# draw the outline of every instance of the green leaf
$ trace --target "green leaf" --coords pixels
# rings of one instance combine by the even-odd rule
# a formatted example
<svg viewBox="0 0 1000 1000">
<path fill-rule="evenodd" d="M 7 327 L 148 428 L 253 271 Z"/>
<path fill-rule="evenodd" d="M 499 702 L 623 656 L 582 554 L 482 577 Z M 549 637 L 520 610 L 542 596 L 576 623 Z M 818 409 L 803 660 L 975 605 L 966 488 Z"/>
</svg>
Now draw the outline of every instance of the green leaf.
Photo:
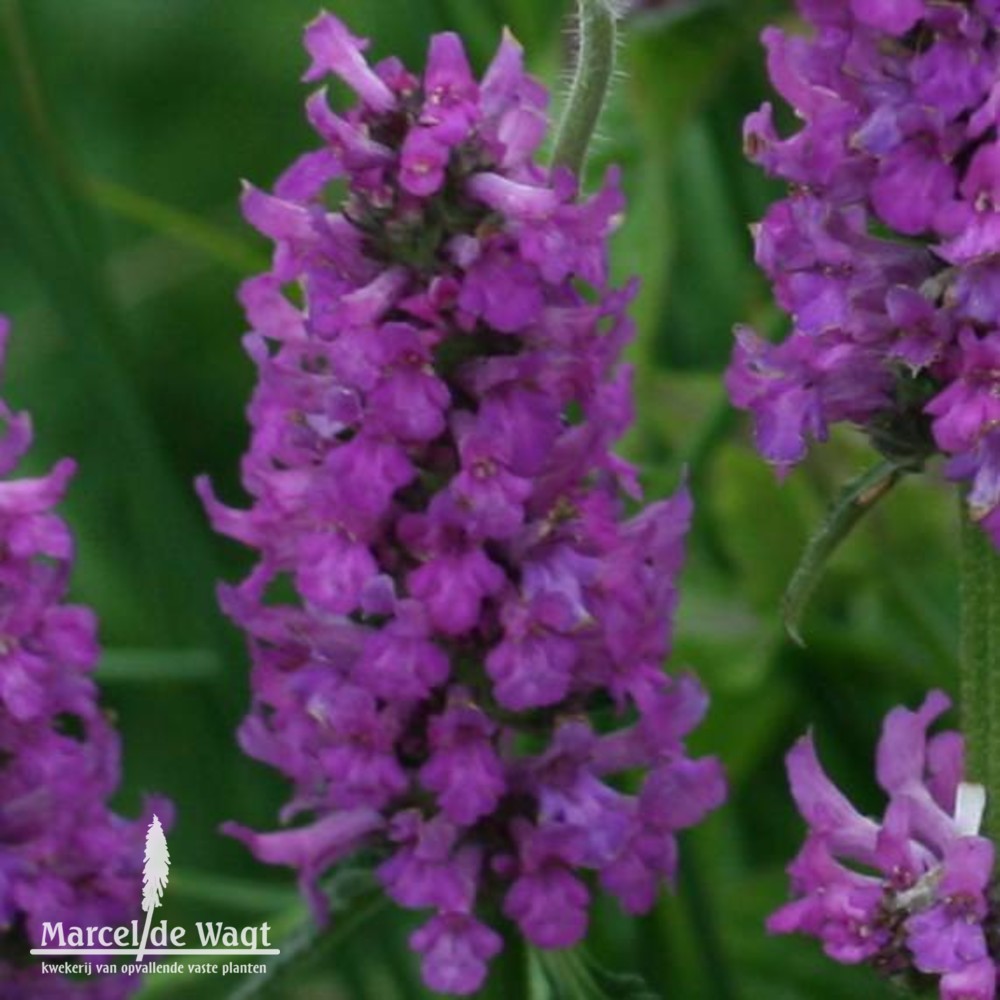
<svg viewBox="0 0 1000 1000">
<path fill-rule="evenodd" d="M 252 1000 L 259 997 L 284 996 L 284 987 L 288 978 L 320 960 L 341 945 L 387 904 L 387 898 L 380 889 L 373 889 L 374 879 L 370 871 L 345 867 L 326 880 L 323 888 L 329 899 L 331 914 L 343 913 L 348 907 L 352 907 L 351 913 L 342 916 L 332 928 L 319 928 L 311 915 L 280 941 L 281 955 L 270 962 L 265 973 L 252 976 L 231 993 L 231 1000 Z"/>
<path fill-rule="evenodd" d="M 539 52 L 543 47 L 562 40 L 560 36 L 564 15 L 569 6 L 558 3 L 540 3 L 536 0 L 502 0 L 499 4 L 505 21 L 513 30 L 529 54 L 529 59 L 536 60 Z"/>
<path fill-rule="evenodd" d="M 783 483 L 777 481 L 772 470 L 751 449 L 723 440 L 715 454 L 709 477 L 703 471 L 701 478 L 707 493 L 708 516 L 713 517 L 719 542 L 738 575 L 740 594 L 762 615 L 775 622 L 774 610 L 794 571 L 812 520 L 820 512 L 803 477 L 793 477 Z"/>
<path fill-rule="evenodd" d="M 272 913 L 301 908 L 301 901 L 294 889 L 266 884 L 256 880 L 240 878 L 175 866 L 170 875 L 170 897 L 176 896 L 194 904 L 239 909 L 251 912 Z"/>
<path fill-rule="evenodd" d="M 7 85 L 7 72 L 13 76 L 13 93 L 20 99 L 10 116 L 0 115 L 0 144 L 18 154 L 0 157 L 0 230 L 11 236 L 37 273 L 63 334 L 61 367 L 70 378 L 75 406 L 62 411 L 68 430 L 84 438 L 73 450 L 88 472 L 92 452 L 99 451 L 105 461 L 95 460 L 92 467 L 114 473 L 106 492 L 90 501 L 100 509 L 108 550 L 116 553 L 116 569 L 129 580 L 131 595 L 142 611 L 135 614 L 157 641 L 182 642 L 218 636 L 218 626 L 203 615 L 215 563 L 203 522 L 197 518 L 191 492 L 181 486 L 133 377 L 125 324 L 99 264 L 102 254 L 90 213 L 81 193 L 80 175 L 49 119 L 25 34 L 21 29 L 18 2 L 6 0 L 2 26 L 5 44 L 14 55 L 10 67 L 0 67 L 0 89 Z"/>
<path fill-rule="evenodd" d="M 455 26 L 469 50 L 481 53 L 491 53 L 499 43 L 502 25 L 499 19 L 488 8 L 489 4 L 479 3 L 469 3 L 464 0 L 439 0 L 447 12 L 450 20 Z"/>
<path fill-rule="evenodd" d="M 212 682 L 218 679 L 222 670 L 222 663 L 217 651 L 205 648 L 185 649 L 155 649 L 114 647 L 104 650 L 96 675 L 100 683 L 113 683 Z"/>
<path fill-rule="evenodd" d="M 595 996 L 612 1000 L 660 1000 L 659 996 L 651 990 L 642 977 L 631 973 L 619 973 L 602 967 L 591 959 L 585 956 L 585 961 L 589 970 L 596 990 Z"/>
<path fill-rule="evenodd" d="M 706 10 L 724 6 L 727 0 L 672 0 L 672 2 L 664 3 L 653 9 L 639 11 L 633 17 L 632 30 L 643 32 L 658 32 L 686 19 L 696 16 Z"/>
<path fill-rule="evenodd" d="M 883 460 L 847 484 L 837 498 L 817 532 L 811 537 L 785 593 L 782 603 L 783 621 L 790 637 L 800 645 L 804 645 L 800 632 L 801 619 L 816 588 L 822 578 L 829 560 L 861 520 L 898 482 L 907 471 L 893 460 Z"/>
<path fill-rule="evenodd" d="M 267 269 L 268 258 L 253 248 L 249 243 L 221 228 L 177 207 L 165 204 L 115 181 L 90 176 L 82 179 L 83 187 L 88 198 L 98 207 L 175 242 L 192 248 L 214 261 L 241 275 Z"/>
<path fill-rule="evenodd" d="M 551 1000 L 661 1000 L 658 994 L 652 991 L 640 975 L 616 972 L 604 968 L 588 953 L 581 947 L 570 951 L 534 951 L 533 955 L 540 969 Z"/>
<path fill-rule="evenodd" d="M 282 990 L 294 976 L 340 946 L 385 904 L 385 894 L 373 891 L 373 878 L 369 870 L 343 867 L 326 880 L 324 886 L 335 922 L 331 928 L 319 928 L 299 898 L 271 919 L 272 939 L 281 951 L 279 956 L 266 959 L 267 972 L 243 977 L 235 987 L 226 979 L 220 986 L 232 1000 L 246 1000 L 250 998 L 288 995 Z M 148 979 L 142 994 L 143 999 L 170 996 L 177 992 L 185 996 L 203 996 L 205 977 L 192 973 L 155 974 Z M 272 903 L 287 901 L 287 894 L 231 882 L 228 886 L 252 909 L 262 909 L 269 896 Z M 202 898 L 208 903 L 229 879 L 208 887 Z M 198 892 L 191 886 L 192 872 L 182 880 L 182 893 Z"/>
</svg>

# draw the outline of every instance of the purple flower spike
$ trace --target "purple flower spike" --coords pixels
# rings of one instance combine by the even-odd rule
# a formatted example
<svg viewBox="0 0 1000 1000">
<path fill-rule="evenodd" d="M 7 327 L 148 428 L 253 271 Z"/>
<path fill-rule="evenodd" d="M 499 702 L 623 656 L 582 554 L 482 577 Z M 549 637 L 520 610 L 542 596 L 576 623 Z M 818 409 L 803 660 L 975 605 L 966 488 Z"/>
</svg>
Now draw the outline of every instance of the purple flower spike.
<svg viewBox="0 0 1000 1000">
<path fill-rule="evenodd" d="M 696 680 L 664 674 L 691 503 L 685 490 L 632 516 L 627 507 L 641 499 L 635 471 L 610 450 L 632 421 L 628 372 L 618 361 L 633 329 L 625 311 L 636 290 L 609 285 L 608 242 L 624 207 L 616 171 L 591 199 L 580 198 L 576 177 L 533 162 L 544 128 L 545 92 L 523 72 L 521 49 L 508 34 L 481 83 L 475 79 L 457 35 L 434 37 L 422 79 L 391 59 L 368 69 L 360 42 L 328 14 L 307 29 L 311 80 L 333 72 L 360 95 L 359 106 L 338 115 L 323 94 L 310 98 L 306 111 L 324 146 L 286 171 L 273 194 L 248 188 L 243 207 L 249 222 L 274 243 L 273 268 L 240 290 L 252 332 L 244 341 L 259 378 L 249 412 L 253 436 L 241 470 L 251 509 L 229 509 L 198 483 L 214 528 L 255 550 L 260 561 L 244 583 L 221 590 L 222 607 L 247 632 L 253 664 L 253 708 L 238 733 L 243 750 L 288 775 L 296 789 L 283 819 L 303 815 L 302 824 L 273 834 L 226 826 L 265 863 L 294 866 L 315 909 L 324 911 L 318 881 L 327 868 L 368 847 L 383 853 L 377 878 L 395 904 L 433 914 L 411 940 L 430 988 L 463 996 L 479 990 L 502 941 L 477 915 L 498 910 L 538 948 L 569 948 L 586 934 L 592 885 L 606 887 L 629 913 L 646 912 L 676 872 L 679 833 L 722 803 L 726 787 L 716 759 L 690 760 L 683 742 L 708 705 Z M 324 185 L 335 176 L 349 187 L 342 206 L 328 204 Z M 600 733 L 584 720 L 602 709 Z"/>
<path fill-rule="evenodd" d="M 6 1000 L 122 1000 L 140 989 L 138 976 L 119 974 L 75 980 L 44 972 L 28 951 L 43 945 L 43 923 L 63 921 L 66 925 L 119 926 L 139 916 L 144 838 L 153 811 L 169 826 L 173 807 L 164 800 L 149 801 L 143 818 L 129 822 L 107 806 L 120 781 L 119 740 L 101 707 L 92 675 L 99 657 L 96 616 L 87 608 L 65 603 L 74 556 L 72 534 L 56 510 L 76 467 L 66 459 L 41 478 L 0 481 L 0 995 Z M 32 443 L 30 419 L 0 402 L 0 474 L 9 477 Z M 4 353 L 11 325 L 0 315 L 0 362 Z"/>
<path fill-rule="evenodd" d="M 877 778 L 890 799 L 880 822 L 861 815 L 830 781 L 818 762 L 810 735 L 803 738 L 787 756 L 792 795 L 810 829 L 804 846 L 789 868 L 795 899 L 772 915 L 767 925 L 773 933 L 806 933 L 819 939 L 830 958 L 849 964 L 864 962 L 891 973 L 916 972 L 940 977 L 941 998 L 994 998 L 997 971 L 988 953 L 990 912 L 988 896 L 994 868 L 994 845 L 978 834 L 986 802 L 982 786 L 962 782 L 962 739 L 958 733 L 944 732 L 928 738 L 928 728 L 950 705 L 942 692 L 932 692 L 916 712 L 896 707 L 886 718 L 877 750 Z"/>
<path fill-rule="evenodd" d="M 778 304 L 792 319 L 791 335 L 780 344 L 765 343 L 752 332 L 740 329 L 727 383 L 734 404 L 753 413 L 758 451 L 783 474 L 804 458 L 812 441 L 825 441 L 834 425 L 845 422 L 865 430 L 877 450 L 913 470 L 939 452 L 948 458 L 952 477 L 971 481 L 970 510 L 1000 546 L 1000 490 L 994 488 L 992 436 L 1000 421 L 996 390 L 1000 337 L 1000 147 L 995 136 L 1000 104 L 1000 4 L 983 2 L 955 4 L 910 0 L 799 0 L 800 13 L 813 29 L 807 36 L 769 28 L 763 33 L 771 79 L 803 124 L 792 136 L 779 136 L 769 104 L 749 116 L 744 126 L 747 155 L 790 187 L 754 229 L 757 262 L 771 281 Z"/>
</svg>

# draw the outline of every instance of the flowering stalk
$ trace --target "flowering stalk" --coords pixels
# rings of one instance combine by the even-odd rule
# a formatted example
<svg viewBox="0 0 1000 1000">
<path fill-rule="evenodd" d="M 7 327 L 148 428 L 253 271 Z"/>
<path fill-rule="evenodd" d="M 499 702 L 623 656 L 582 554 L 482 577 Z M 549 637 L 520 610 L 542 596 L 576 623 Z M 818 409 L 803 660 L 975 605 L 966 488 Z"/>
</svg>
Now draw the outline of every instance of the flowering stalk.
<svg viewBox="0 0 1000 1000">
<path fill-rule="evenodd" d="M 876 777 L 890 799 L 881 821 L 860 815 L 822 772 L 809 735 L 792 750 L 787 761 L 793 796 L 810 829 L 806 842 L 789 869 L 795 899 L 770 918 L 771 931 L 810 933 L 840 963 L 865 962 L 918 988 L 934 984 L 943 1000 L 995 1000 L 997 983 L 997 915 L 994 899 L 994 840 L 980 833 L 987 808 L 995 808 L 1000 768 L 1000 506 L 1000 207 L 998 117 L 1000 113 L 1000 5 L 994 0 L 939 4 L 928 0 L 797 0 L 808 33 L 764 32 L 771 78 L 802 124 L 794 135 L 779 136 L 769 104 L 746 120 L 746 152 L 768 172 L 789 182 L 789 192 L 755 228 L 756 255 L 793 327 L 788 339 L 775 345 L 741 329 L 727 382 L 734 403 L 754 413 L 757 447 L 783 474 L 805 456 L 811 439 L 824 440 L 835 423 L 849 423 L 865 432 L 893 475 L 918 470 L 935 455 L 946 456 L 948 476 L 969 483 L 963 520 L 962 697 L 968 741 L 955 731 L 927 738 L 928 727 L 949 705 L 937 691 L 915 712 L 898 707 L 887 715 L 877 753 Z M 848 524 L 861 511 L 856 505 L 842 508 Z"/>
<path fill-rule="evenodd" d="M 963 729 L 968 747 L 968 768 L 970 775 L 987 788 L 986 828 L 996 843 L 1000 838 L 1000 759 L 1000 557 L 989 539 L 966 514 L 962 517 L 961 540 L 961 624 L 960 675 Z"/>
<path fill-rule="evenodd" d="M 338 115 L 321 91 L 307 101 L 307 113 L 323 144 L 294 163 L 270 194 L 248 187 L 242 204 L 249 221 L 275 242 L 273 268 L 243 285 L 241 295 L 253 332 L 244 341 L 260 375 L 249 413 L 253 432 L 242 470 L 252 509 L 232 511 L 199 484 L 216 529 L 255 549 L 260 559 L 247 581 L 221 591 L 225 610 L 250 636 L 254 705 L 239 734 L 244 751 L 284 772 L 296 786 L 282 821 L 308 813 L 308 822 L 273 834 L 227 825 L 264 862 L 295 867 L 320 919 L 326 916 L 319 880 L 330 866 L 364 848 L 378 852 L 378 880 L 394 903 L 432 914 L 411 940 L 430 988 L 459 995 L 478 991 L 504 940 L 482 917 L 498 907 L 518 935 L 540 949 L 567 949 L 585 937 L 592 890 L 599 885 L 631 913 L 646 912 L 677 869 L 677 834 L 722 802 L 726 787 L 716 759 L 690 760 L 684 742 L 708 705 L 695 679 L 663 674 L 691 503 L 686 490 L 629 516 L 640 494 L 635 471 L 611 451 L 631 420 L 629 373 L 618 361 L 633 328 L 626 310 L 636 288 L 610 285 L 606 248 L 624 205 L 615 172 L 585 201 L 570 169 L 545 169 L 535 159 L 546 132 L 546 91 L 524 73 L 522 49 L 508 34 L 482 80 L 474 78 L 457 35 L 435 35 L 421 77 L 391 58 L 370 66 L 363 41 L 326 13 L 306 28 L 310 80 L 339 75 L 359 96 L 356 108 Z M 334 206 L 327 185 L 336 178 L 347 195 Z"/>
<path fill-rule="evenodd" d="M 745 122 L 746 153 L 768 173 L 788 182 L 788 196 L 773 204 L 754 231 L 757 261 L 773 283 L 776 300 L 793 321 L 790 335 L 780 344 L 766 342 L 749 329 L 741 329 L 727 381 L 733 402 L 754 414 L 758 450 L 783 474 L 804 458 L 812 439 L 824 441 L 835 423 L 848 423 L 863 430 L 879 453 L 911 471 L 940 454 L 952 479 L 969 483 L 966 500 L 972 517 L 1000 549 L 1000 296 L 1000 139 L 996 138 L 1000 103 L 1000 6 L 993 0 L 938 4 L 927 0 L 797 0 L 810 32 L 799 35 L 768 27 L 763 35 L 772 83 L 794 110 L 801 127 L 788 137 L 780 134 L 768 103 Z"/>
<path fill-rule="evenodd" d="M 578 175 L 582 175 L 588 148 L 599 120 L 614 75 L 616 48 L 616 14 L 611 0 L 578 0 L 578 53 L 567 104 L 557 130 L 552 165 L 566 167 Z"/>
<path fill-rule="evenodd" d="M 787 765 L 793 798 L 809 827 L 805 843 L 788 869 L 794 898 L 768 919 L 771 933 L 802 933 L 818 938 L 828 956 L 845 964 L 868 964 L 880 972 L 917 988 L 937 987 L 941 1000 L 994 1000 L 996 994 L 995 917 L 990 899 L 995 853 L 994 843 L 980 833 L 986 796 L 982 786 L 965 781 L 963 736 L 951 730 L 928 736 L 929 727 L 950 705 L 942 692 L 932 692 L 915 712 L 898 706 L 886 716 L 876 754 L 876 777 L 889 800 L 880 820 L 860 814 L 832 782 L 820 765 L 811 734 L 804 736 L 788 754 Z"/>
<path fill-rule="evenodd" d="M 136 915 L 141 892 L 141 861 L 145 821 L 128 821 L 107 806 L 120 780 L 119 738 L 100 707 L 92 674 L 99 656 L 95 617 L 90 609 L 65 602 L 75 549 L 72 534 L 55 510 L 75 469 L 72 460 L 62 460 L 44 477 L 29 479 L 9 476 L 32 443 L 31 420 L 0 401 L 0 566 L 0 996 L 5 1000 L 122 1000 L 136 991 L 140 983 L 136 975 L 102 975 L 82 982 L 44 973 L 29 951 L 42 945 L 45 922 L 99 927 L 125 924 Z M 0 316 L 0 366 L 4 356 L 10 324 Z M 159 815 L 170 816 L 171 806 L 157 801 Z"/>
</svg>

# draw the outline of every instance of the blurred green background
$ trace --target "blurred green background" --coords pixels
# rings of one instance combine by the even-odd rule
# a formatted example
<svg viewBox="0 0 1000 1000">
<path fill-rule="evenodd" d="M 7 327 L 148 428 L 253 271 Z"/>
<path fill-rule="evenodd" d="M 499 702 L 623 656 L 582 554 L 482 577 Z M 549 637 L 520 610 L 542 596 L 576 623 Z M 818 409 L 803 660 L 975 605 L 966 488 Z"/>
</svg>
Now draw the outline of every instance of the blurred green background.
<svg viewBox="0 0 1000 1000">
<path fill-rule="evenodd" d="M 163 913 L 170 920 L 272 921 L 287 949 L 308 949 L 308 957 L 268 987 L 275 997 L 408 1000 L 425 996 L 405 940 L 416 919 L 380 905 L 362 874 L 343 880 L 344 911 L 321 944 L 302 936 L 303 911 L 290 874 L 254 865 L 242 848 L 215 833 L 224 818 L 271 828 L 285 788 L 270 772 L 240 756 L 232 735 L 248 701 L 242 640 L 216 612 L 212 586 L 247 569 L 247 554 L 212 536 L 192 494 L 192 477 L 208 471 L 224 497 L 235 500 L 252 371 L 239 346 L 244 323 L 234 301 L 235 284 L 266 261 L 266 246 L 241 223 L 236 206 L 239 177 L 266 187 L 294 156 L 314 143 L 302 115 L 300 28 L 316 13 L 315 0 L 0 0 L 0 308 L 15 320 L 4 394 L 36 417 L 35 468 L 69 453 L 82 465 L 66 509 L 80 540 L 75 595 L 102 615 L 104 699 L 124 734 L 126 777 L 118 806 L 133 816 L 145 791 L 160 790 L 178 803 L 170 844 L 174 867 Z M 728 409 L 720 380 L 737 320 L 777 334 L 783 326 L 753 265 L 747 227 L 779 191 L 741 158 L 740 119 L 769 95 L 757 36 L 763 23 L 791 17 L 787 4 L 765 0 L 654 2 L 626 22 L 619 80 L 591 161 L 594 177 L 609 161 L 623 164 L 632 211 L 616 242 L 617 271 L 644 279 L 636 309 L 637 427 L 624 445 L 656 498 L 674 489 L 686 467 L 697 503 L 672 668 L 695 667 L 713 694 L 713 708 L 694 749 L 722 755 L 733 783 L 729 806 L 683 840 L 679 884 L 647 919 L 627 920 L 607 901 L 596 907 L 588 952 L 606 970 L 640 973 L 653 995 L 681 1000 L 818 1000 L 891 994 L 868 970 L 835 968 L 811 941 L 767 938 L 763 918 L 787 897 L 783 869 L 803 836 L 784 784 L 783 755 L 798 733 L 814 725 L 823 757 L 839 783 L 863 806 L 880 808 L 870 766 L 881 717 L 896 701 L 916 702 L 929 686 L 953 687 L 957 622 L 954 511 L 947 491 L 928 479 L 904 483 L 837 554 L 805 623 L 806 650 L 784 639 L 777 602 L 807 538 L 840 484 L 871 461 L 862 441 L 844 434 L 780 486 L 752 451 L 745 422 Z M 397 53 L 420 68 L 429 34 L 446 28 L 462 32 L 477 69 L 485 66 L 506 23 L 525 44 L 533 70 L 559 91 L 569 57 L 569 4 L 548 0 L 332 0 L 328 7 L 373 41 L 375 55 Z M 153 979 L 141 996 L 209 998 L 231 994 L 236 980 Z M 595 975 L 595 993 L 573 986 L 565 997 L 627 996 L 627 984 Z M 515 1000 L 524 989 L 500 975 L 484 995 Z M 261 983 L 243 983 L 244 995 L 264 995 Z"/>
</svg>

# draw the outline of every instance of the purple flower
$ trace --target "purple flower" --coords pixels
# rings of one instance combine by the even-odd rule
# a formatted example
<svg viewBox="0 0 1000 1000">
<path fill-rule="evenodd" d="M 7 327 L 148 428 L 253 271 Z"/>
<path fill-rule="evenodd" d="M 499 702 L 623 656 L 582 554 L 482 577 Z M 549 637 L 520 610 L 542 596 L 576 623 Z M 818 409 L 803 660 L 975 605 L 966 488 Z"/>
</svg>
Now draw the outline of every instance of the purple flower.
<svg viewBox="0 0 1000 1000">
<path fill-rule="evenodd" d="M 525 517 L 524 505 L 532 492 L 531 481 L 512 472 L 516 444 L 506 436 L 503 419 L 487 401 L 476 416 L 460 412 L 454 416 L 452 431 L 458 450 L 460 470 L 451 482 L 451 491 L 473 533 L 479 538 L 505 539 L 515 536 Z"/>
<path fill-rule="evenodd" d="M 568 634 L 573 626 L 566 621 L 565 608 L 559 602 L 550 598 L 536 598 L 529 606 L 520 601 L 505 606 L 502 612 L 504 639 L 489 652 L 485 662 L 486 670 L 493 681 L 496 700 L 505 707 L 515 710 L 524 710 L 557 704 L 564 699 L 571 685 L 573 668 L 579 656 L 579 643 Z"/>
<path fill-rule="evenodd" d="M 451 32 L 431 37 L 424 79 L 424 102 L 419 115 L 419 124 L 427 128 L 450 148 L 456 147 L 468 137 L 473 125 L 480 120 L 479 87 L 473 75 L 460 38 Z"/>
<path fill-rule="evenodd" d="M 430 129 L 414 128 L 408 134 L 401 151 L 400 185 L 409 193 L 419 197 L 427 197 L 439 191 L 445 181 L 445 169 L 450 157 L 450 149 Z"/>
<path fill-rule="evenodd" d="M 72 534 L 56 509 L 76 468 L 66 459 L 40 478 L 7 478 L 0 483 L 0 984 L 3 1000 L 119 1000 L 134 993 L 141 984 L 135 975 L 103 975 L 80 982 L 45 973 L 27 951 L 41 946 L 44 922 L 89 926 L 118 926 L 138 916 L 144 834 L 152 812 L 169 819 L 173 808 L 162 799 L 147 803 L 144 817 L 132 822 L 112 812 L 108 804 L 120 781 L 118 737 L 100 706 L 92 674 L 99 657 L 96 617 L 89 609 L 65 603 L 74 555 Z M 0 475 L 9 477 L 32 442 L 29 416 L 14 413 L 0 400 L 0 421 L 5 429 L 0 445 Z M 10 328 L 7 320 L 0 316 L 0 364 L 5 353 Z"/>
<path fill-rule="evenodd" d="M 548 949 L 563 949 L 572 947 L 582 940 L 586 932 L 588 920 L 589 891 L 571 870 L 584 859 L 583 837 L 575 831 L 561 829 L 555 824 L 546 824 L 535 828 L 523 826 L 517 831 L 519 842 L 519 872 L 504 900 L 504 914 L 517 923 L 527 939 L 537 947 Z"/>
<path fill-rule="evenodd" d="M 480 620 L 484 600 L 495 595 L 505 586 L 506 579 L 501 569 L 479 548 L 470 546 L 463 551 L 434 556 L 408 576 L 407 583 L 411 595 L 424 603 L 431 622 L 438 631 L 449 636 L 460 636 L 472 630 Z"/>
<path fill-rule="evenodd" d="M 959 454 L 972 451 L 980 439 L 1000 424 L 1000 401 L 996 394 L 997 372 L 1000 368 L 1000 332 L 979 338 L 971 328 L 965 328 L 958 337 L 961 351 L 959 370 L 955 372 L 949 385 L 930 402 L 925 410 L 934 417 L 933 430 L 935 439 L 943 451 Z"/>
<path fill-rule="evenodd" d="M 994 1000 L 996 993 L 996 969 L 992 959 L 984 959 L 969 964 L 957 972 L 950 972 L 943 975 L 940 981 L 941 991 L 941 1000 Z"/>
<path fill-rule="evenodd" d="M 851 0 L 851 10 L 858 21 L 895 36 L 903 35 L 912 28 L 924 16 L 925 10 L 924 0 Z"/>
<path fill-rule="evenodd" d="M 352 675 L 355 683 L 368 689 L 373 695 L 384 700 L 424 700 L 449 678 L 450 664 L 447 654 L 432 638 L 424 607 L 416 602 L 394 602 L 389 599 L 396 617 L 381 630 L 373 631 L 366 637 L 363 653 L 353 664 Z"/>
<path fill-rule="evenodd" d="M 784 139 L 776 131 L 770 105 L 747 117 L 745 132 L 747 154 L 770 174 L 789 182 L 789 195 L 773 206 L 754 230 L 757 261 L 772 283 L 777 302 L 792 318 L 792 332 L 781 344 L 766 344 L 750 331 L 740 330 L 727 382 L 733 403 L 753 413 L 758 450 L 783 473 L 803 459 L 812 440 L 825 440 L 833 424 L 850 423 L 865 430 L 878 450 L 914 469 L 938 452 L 946 455 L 952 476 L 973 480 L 974 514 L 999 544 L 998 494 L 989 487 L 989 438 L 999 419 L 994 397 L 1000 301 L 995 260 L 1000 248 L 998 145 L 993 135 L 1000 103 L 996 80 L 1000 64 L 1000 10 L 995 3 L 933 4 L 920 0 L 799 0 L 800 12 L 815 30 L 809 35 L 790 35 L 771 27 L 763 35 L 772 82 L 802 121 L 798 131 Z"/>
<path fill-rule="evenodd" d="M 861 815 L 830 781 L 818 762 L 811 736 L 805 736 L 787 756 L 792 795 L 809 828 L 806 843 L 789 868 L 795 899 L 772 915 L 767 926 L 774 933 L 802 932 L 817 937 L 830 957 L 845 963 L 868 962 L 893 973 L 911 969 L 941 977 L 942 996 L 994 996 L 995 970 L 986 971 L 988 897 L 994 862 L 994 845 L 978 834 L 986 799 L 982 787 L 963 782 L 962 739 L 956 732 L 944 732 L 928 738 L 927 729 L 950 705 L 941 692 L 932 692 L 917 711 L 894 708 L 885 720 L 876 755 L 876 778 L 890 800 L 880 821 Z M 972 992 L 960 993 L 965 983 Z"/>
<path fill-rule="evenodd" d="M 445 430 L 445 414 L 450 402 L 450 395 L 446 384 L 432 372 L 433 349 L 440 339 L 437 331 L 424 331 L 410 324 L 386 323 L 380 329 L 379 336 L 366 345 L 366 352 L 381 368 L 380 379 L 371 388 L 368 397 L 371 418 L 388 434 L 410 442 L 433 441 Z"/>
<path fill-rule="evenodd" d="M 235 823 L 225 823 L 221 830 L 245 843 L 256 858 L 267 863 L 295 867 L 300 873 L 300 881 L 318 919 L 326 920 L 326 901 L 315 885 L 316 880 L 331 864 L 352 852 L 372 833 L 383 826 L 384 820 L 375 810 L 359 808 L 330 814 L 308 826 L 269 834 L 260 834 Z"/>
<path fill-rule="evenodd" d="M 422 970 L 424 979 L 429 987 L 443 993 L 458 995 L 470 995 L 478 991 L 485 981 L 488 962 L 502 950 L 502 940 L 499 935 L 466 913 L 445 913 L 435 917 L 412 935 L 410 942 L 413 949 L 423 956 Z"/>
<path fill-rule="evenodd" d="M 306 28 L 304 39 L 305 45 L 313 61 L 303 79 L 310 81 L 321 79 L 332 72 L 353 88 L 360 98 L 372 109 L 384 112 L 394 107 L 397 99 L 390 88 L 368 65 L 363 55 L 368 43 L 353 36 L 339 20 L 327 14 L 322 14 Z"/>
<path fill-rule="evenodd" d="M 442 814 L 427 822 L 417 810 L 397 813 L 391 825 L 390 839 L 401 846 L 378 870 L 378 875 L 388 894 L 401 906 L 417 909 L 434 908 L 442 912 L 468 912 L 474 904 L 482 855 L 481 849 L 470 843 L 458 844 L 462 832 Z"/>
<path fill-rule="evenodd" d="M 470 826 L 482 817 L 492 813 L 506 790 L 506 779 L 504 765 L 493 743 L 498 728 L 474 702 L 468 693 L 456 687 L 451 693 L 451 702 L 442 714 L 431 720 L 428 729 L 431 750 L 427 761 L 420 770 L 420 782 L 428 789 L 436 793 L 441 810 L 452 822 L 462 826 Z"/>
<path fill-rule="evenodd" d="M 420 79 L 392 59 L 369 68 L 358 40 L 327 14 L 307 29 L 311 80 L 332 71 L 356 90 L 361 104 L 337 115 L 322 94 L 309 99 L 306 111 L 324 146 L 293 164 L 270 195 L 249 187 L 243 199 L 246 218 L 275 244 L 272 269 L 244 284 L 240 295 L 253 331 L 244 341 L 259 378 L 249 410 L 252 436 L 241 470 L 251 509 L 232 511 L 198 483 L 214 527 L 255 550 L 259 561 L 244 583 L 220 590 L 223 608 L 247 632 L 253 663 L 253 706 L 238 735 L 244 751 L 287 774 L 296 789 L 281 818 L 303 824 L 274 834 L 227 826 L 264 862 L 294 866 L 314 906 L 323 907 L 317 883 L 326 868 L 369 846 L 384 854 L 377 876 L 394 903 L 435 914 L 412 938 L 430 988 L 460 994 L 478 991 L 501 939 L 476 917 L 497 904 L 539 948 L 567 948 L 584 936 L 589 916 L 588 872 L 632 913 L 647 911 L 676 871 L 677 833 L 722 803 L 725 785 L 716 759 L 689 760 L 683 740 L 705 711 L 706 699 L 694 680 L 664 674 L 691 503 L 685 490 L 630 517 L 626 505 L 641 500 L 636 472 L 610 449 L 631 423 L 630 385 L 619 357 L 633 330 L 626 311 L 636 287 L 611 288 L 606 250 L 624 204 L 615 171 L 593 197 L 581 199 L 576 178 L 533 161 L 545 129 L 546 94 L 523 70 L 521 49 L 509 34 L 479 83 L 456 35 L 436 36 Z M 341 206 L 326 203 L 327 183 L 337 178 L 348 192 Z M 617 775 L 637 775 L 634 791 L 619 791 Z M 603 708 L 600 733 L 583 720 Z"/>
<path fill-rule="evenodd" d="M 472 326 L 478 318 L 497 331 L 510 334 L 524 331 L 540 318 L 544 305 L 544 292 L 538 269 L 520 258 L 506 240 L 494 240 L 488 247 L 475 246 L 468 264 L 458 303 L 462 311 L 460 318 L 465 326 Z"/>
</svg>

